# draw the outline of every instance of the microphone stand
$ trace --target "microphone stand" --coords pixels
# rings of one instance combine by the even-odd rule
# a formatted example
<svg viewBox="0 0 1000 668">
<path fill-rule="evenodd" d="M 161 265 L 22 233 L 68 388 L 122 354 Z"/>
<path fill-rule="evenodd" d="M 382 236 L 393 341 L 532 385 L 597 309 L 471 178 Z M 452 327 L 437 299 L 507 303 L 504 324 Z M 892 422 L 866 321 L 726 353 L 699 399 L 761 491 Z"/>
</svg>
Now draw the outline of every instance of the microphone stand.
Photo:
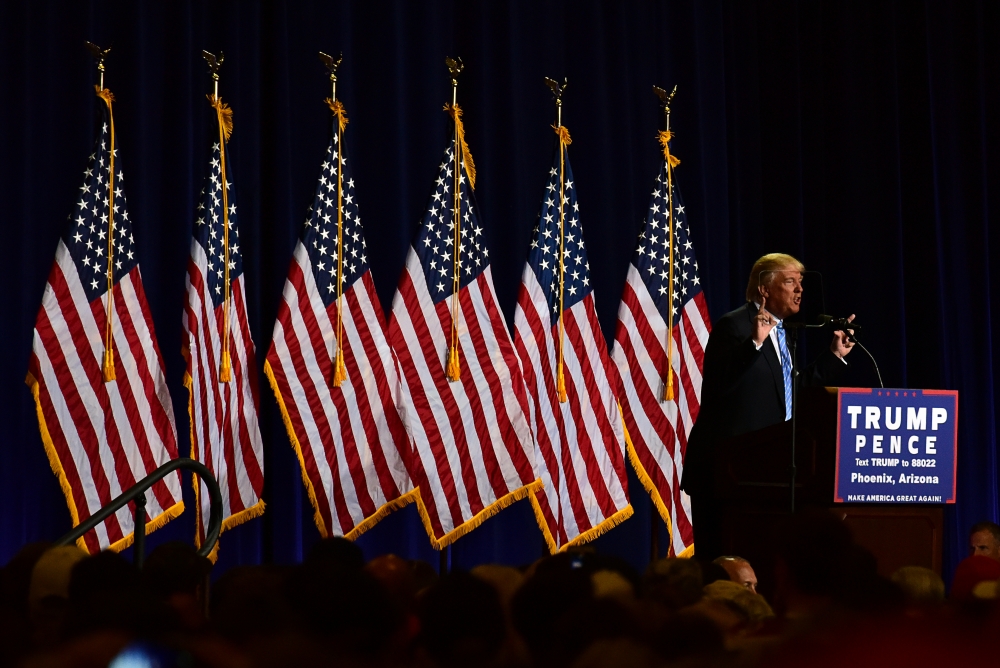
<svg viewBox="0 0 1000 668">
<path fill-rule="evenodd" d="M 797 438 L 798 378 L 800 373 L 797 367 L 797 352 L 798 334 L 800 329 L 822 328 L 829 320 L 829 316 L 821 316 L 820 322 L 815 324 L 800 322 L 784 322 L 791 361 L 792 394 L 791 411 L 791 459 L 789 475 L 790 481 L 790 513 L 794 514 L 796 507 L 796 492 L 795 488 L 797 475 L 796 454 Z"/>
</svg>

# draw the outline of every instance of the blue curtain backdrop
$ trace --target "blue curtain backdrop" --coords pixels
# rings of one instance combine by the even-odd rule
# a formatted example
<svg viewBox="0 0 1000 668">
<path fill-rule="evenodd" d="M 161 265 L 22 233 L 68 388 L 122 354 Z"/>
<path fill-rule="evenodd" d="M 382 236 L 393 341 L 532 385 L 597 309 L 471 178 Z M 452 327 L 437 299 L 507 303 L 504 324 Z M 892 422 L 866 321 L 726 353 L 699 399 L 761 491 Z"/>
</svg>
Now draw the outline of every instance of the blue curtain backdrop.
<svg viewBox="0 0 1000 668">
<path fill-rule="evenodd" d="M 82 45 L 85 39 L 112 48 L 105 84 L 116 93 L 116 128 L 144 279 L 172 393 L 182 453 L 189 447 L 180 335 L 185 273 L 196 194 L 201 187 L 214 120 L 204 95 L 212 89 L 200 51 L 225 52 L 220 91 L 236 112 L 231 154 L 240 218 L 251 329 L 263 360 L 291 253 L 311 199 L 330 129 L 328 81 L 315 53 L 344 53 L 338 91 L 352 119 L 347 131 L 375 282 L 386 310 L 450 129 L 441 105 L 451 97 L 443 57 L 461 55 L 467 66 L 458 86 L 469 142 L 479 170 L 477 195 L 486 224 L 498 296 L 509 322 L 553 144 L 554 107 L 542 77 L 569 78 L 565 109 L 600 322 L 610 340 L 624 279 L 659 160 L 655 135 L 661 117 L 650 87 L 680 85 L 673 120 L 678 168 L 711 312 L 715 318 L 741 303 L 749 266 L 762 252 L 789 251 L 825 275 L 828 311 L 858 314 L 888 386 L 957 389 L 961 393 L 958 503 L 946 510 L 946 568 L 964 555 L 967 526 L 980 519 L 998 519 L 996 410 L 1000 321 L 1000 275 L 989 263 L 997 254 L 996 201 L 1000 131 L 987 120 L 1000 114 L 1000 5 L 989 2 L 617 2 L 538 0 L 515 2 L 0 2 L 0 212 L 4 245 L 0 364 L 0 563 L 27 541 L 56 538 L 70 527 L 68 510 L 43 452 L 32 400 L 24 384 L 35 317 L 58 239 L 73 206 L 98 115 L 95 67 Z M 266 516 L 223 534 L 220 564 L 297 561 L 318 537 L 296 463 L 270 389 L 260 388 L 266 464 Z M 541 555 L 543 543 L 527 503 L 517 503 L 453 546 L 452 564 L 525 563 Z M 387 551 L 437 562 L 412 506 L 391 516 L 358 540 L 369 556 Z M 598 547 L 644 567 L 650 553 L 650 504 L 633 476 L 630 488 L 636 516 L 597 541 Z M 194 535 L 191 511 L 150 537 L 150 545 Z M 876 378 L 857 353 L 847 385 L 873 385 Z"/>
</svg>

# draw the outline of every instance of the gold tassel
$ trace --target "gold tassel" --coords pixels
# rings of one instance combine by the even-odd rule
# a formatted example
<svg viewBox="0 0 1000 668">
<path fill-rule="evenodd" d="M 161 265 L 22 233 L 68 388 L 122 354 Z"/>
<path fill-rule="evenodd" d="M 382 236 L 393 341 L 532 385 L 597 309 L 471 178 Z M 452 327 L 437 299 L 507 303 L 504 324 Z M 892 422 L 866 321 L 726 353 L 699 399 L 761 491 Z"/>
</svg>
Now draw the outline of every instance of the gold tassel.
<svg viewBox="0 0 1000 668">
<path fill-rule="evenodd" d="M 563 364 L 560 360 L 557 366 L 557 389 L 558 399 L 560 403 L 564 403 L 568 401 L 568 396 L 565 383 Z"/>
<path fill-rule="evenodd" d="M 219 382 L 227 383 L 231 381 L 232 372 L 231 371 L 231 360 L 229 350 L 223 350 L 222 353 L 219 372 Z"/>
<path fill-rule="evenodd" d="M 470 188 L 475 189 L 476 169 L 474 161 L 465 139 L 464 129 L 464 125 L 461 119 L 463 113 L 459 105 L 445 104 L 444 109 L 453 118 L 461 149 L 463 161 L 469 181 Z"/>
<path fill-rule="evenodd" d="M 561 143 L 565 146 L 572 145 L 572 140 L 570 134 L 568 130 L 565 126 L 561 126 L 552 125 L 551 127 L 553 128 L 558 136 Z"/>
<path fill-rule="evenodd" d="M 335 362 L 335 367 L 332 382 L 333 387 L 339 388 L 346 379 L 346 367 L 342 349 L 338 349 Z"/>
<path fill-rule="evenodd" d="M 349 121 L 346 115 L 346 110 L 342 103 L 338 100 L 331 100 L 331 98 L 326 98 L 325 101 L 331 111 L 338 120 L 339 133 L 343 133 Z"/>
<path fill-rule="evenodd" d="M 460 373 L 461 369 L 458 350 L 457 346 L 453 346 L 450 350 L 449 358 L 446 370 L 446 377 L 451 382 L 456 382 L 460 380 Z"/>
<path fill-rule="evenodd" d="M 224 140 L 228 143 L 233 130 L 233 112 L 229 105 L 221 101 L 221 98 L 217 98 L 210 94 L 206 96 L 210 102 L 213 108 L 217 109 L 221 115 L 223 128 Z"/>
<path fill-rule="evenodd" d="M 674 400 L 674 391 L 673 374 L 672 369 L 668 369 L 667 374 L 667 381 L 665 385 L 664 398 L 664 402 L 669 402 Z"/>
<path fill-rule="evenodd" d="M 669 146 L 669 142 L 673 137 L 673 133 L 669 131 L 658 131 L 658 139 L 663 149 L 663 154 L 665 159 L 669 164 L 671 168 L 678 166 L 681 161 L 676 157 L 670 153 Z"/>
<path fill-rule="evenodd" d="M 113 350 L 110 346 L 105 349 L 102 371 L 103 382 L 111 382 L 116 380 L 116 376 Z"/>
<path fill-rule="evenodd" d="M 115 98 L 113 94 L 109 89 L 105 88 L 101 88 L 95 84 L 94 86 L 97 96 L 104 100 L 109 106 L 111 102 L 115 101 Z"/>
</svg>

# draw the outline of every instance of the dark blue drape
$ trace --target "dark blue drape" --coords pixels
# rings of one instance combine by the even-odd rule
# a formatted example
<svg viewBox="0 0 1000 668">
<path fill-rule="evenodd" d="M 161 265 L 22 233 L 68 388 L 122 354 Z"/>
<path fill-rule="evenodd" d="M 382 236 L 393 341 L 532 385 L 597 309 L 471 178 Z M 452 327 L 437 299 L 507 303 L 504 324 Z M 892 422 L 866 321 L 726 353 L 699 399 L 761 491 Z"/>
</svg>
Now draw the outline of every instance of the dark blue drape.
<svg viewBox="0 0 1000 668">
<path fill-rule="evenodd" d="M 947 563 L 963 556 L 966 529 L 973 521 L 998 518 L 996 425 L 1000 280 L 991 267 L 998 228 L 989 195 L 997 190 L 1000 135 L 987 119 L 999 112 L 1000 6 L 987 2 L 567 2 L 100 2 L 0 3 L 0 209 L 6 298 L 0 323 L 0 561 L 6 561 L 25 541 L 54 538 L 69 528 L 69 514 L 41 446 L 33 403 L 23 383 L 37 309 L 65 217 L 72 209 L 98 109 L 91 87 L 97 76 L 82 41 L 112 46 L 106 83 L 117 95 L 116 125 L 145 284 L 170 382 L 182 451 L 188 449 L 180 323 L 190 231 L 214 120 L 204 96 L 211 88 L 199 50 L 225 51 L 220 93 L 236 112 L 230 156 L 239 204 L 251 330 L 264 357 L 291 252 L 310 201 L 329 132 L 328 83 L 315 52 L 344 53 L 338 90 L 351 118 L 348 133 L 373 275 L 387 309 L 449 129 L 441 105 L 451 97 L 443 58 L 460 54 L 468 66 L 459 84 L 500 303 L 510 319 L 552 146 L 553 105 L 541 77 L 569 78 L 565 109 L 600 321 L 610 338 L 627 267 L 657 167 L 658 112 L 650 86 L 680 84 L 673 121 L 678 168 L 711 312 L 715 317 L 741 303 L 748 266 L 763 252 L 789 251 L 825 274 L 828 311 L 859 314 L 888 386 L 957 389 L 961 392 L 958 503 L 947 510 Z M 296 561 L 317 537 L 295 459 L 269 388 L 262 386 L 261 417 L 266 449 L 266 516 L 223 534 L 220 564 Z M 541 554 L 543 544 L 527 503 L 518 503 L 458 542 L 450 555 L 456 566 L 492 561 L 523 563 Z M 369 555 L 390 550 L 414 558 L 436 560 L 412 507 L 391 516 L 358 540 Z M 650 503 L 633 476 L 630 489 L 637 515 L 599 540 L 598 547 L 644 566 L 650 551 Z M 149 540 L 190 539 L 194 523 L 190 511 Z M 849 385 L 874 385 L 874 374 L 856 354 Z"/>
</svg>

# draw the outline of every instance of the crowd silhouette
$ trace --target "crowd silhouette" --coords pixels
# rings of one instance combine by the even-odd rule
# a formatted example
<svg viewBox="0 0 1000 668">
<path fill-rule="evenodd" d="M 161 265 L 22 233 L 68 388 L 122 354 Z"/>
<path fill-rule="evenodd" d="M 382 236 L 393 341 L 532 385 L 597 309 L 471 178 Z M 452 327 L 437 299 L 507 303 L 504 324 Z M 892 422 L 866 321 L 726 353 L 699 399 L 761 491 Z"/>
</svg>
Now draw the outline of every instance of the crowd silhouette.
<svg viewBox="0 0 1000 668">
<path fill-rule="evenodd" d="M 775 542 L 775 572 L 754 574 L 751 565 L 733 556 L 705 564 L 695 559 L 661 558 L 640 574 L 622 560 L 586 549 L 557 554 L 521 568 L 493 565 L 440 575 L 428 564 L 385 554 L 366 563 L 359 547 L 341 538 L 318 542 L 301 565 L 236 566 L 211 581 L 211 563 L 185 543 L 167 543 L 153 550 L 141 571 L 115 552 L 87 556 L 75 547 L 27 544 L 3 569 L 0 584 L 0 666 L 189 666 L 266 668 L 281 666 L 559 668 L 693 666 L 936 666 L 995 662 L 991 639 L 1000 636 L 1000 561 L 975 553 L 959 565 L 947 597 L 942 579 L 930 569 L 909 566 L 883 578 L 872 555 L 854 542 L 847 528 L 830 513 L 803 513 L 788 519 Z M 754 591 L 758 576 L 774 592 L 769 601 Z"/>
</svg>

